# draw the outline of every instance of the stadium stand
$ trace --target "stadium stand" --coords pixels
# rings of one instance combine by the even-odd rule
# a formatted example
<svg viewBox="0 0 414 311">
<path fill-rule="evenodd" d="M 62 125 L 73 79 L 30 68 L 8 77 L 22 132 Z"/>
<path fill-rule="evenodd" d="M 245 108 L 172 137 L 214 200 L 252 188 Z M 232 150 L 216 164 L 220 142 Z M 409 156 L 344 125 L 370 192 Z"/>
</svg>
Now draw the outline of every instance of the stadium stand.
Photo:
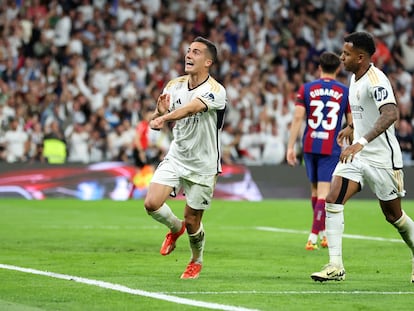
<svg viewBox="0 0 414 311">
<path fill-rule="evenodd" d="M 376 64 L 390 76 L 398 98 L 401 119 L 397 133 L 403 148 L 405 165 L 413 165 L 414 35 L 414 0 L 375 1 L 335 0 L 328 1 L 312 0 L 261 0 L 257 1 L 237 0 L 190 0 L 186 1 L 154 0 L 133 1 L 129 0 L 6 0 L 0 11 L 0 161 L 9 162 L 23 161 L 46 162 L 44 139 L 61 140 L 68 152 L 59 151 L 61 161 L 88 163 L 110 160 L 136 161 L 138 128 L 141 136 L 146 113 L 151 110 L 166 81 L 183 73 L 183 59 L 189 43 L 196 35 L 204 36 L 215 42 L 220 50 L 219 63 L 214 69 L 215 75 L 227 88 L 229 101 L 223 142 L 224 160 L 227 164 L 236 163 L 254 165 L 283 163 L 288 131 L 297 89 L 302 83 L 316 78 L 318 57 L 325 49 L 341 54 L 343 35 L 356 30 L 367 30 L 376 37 L 378 49 L 374 59 Z M 160 160 L 168 148 L 169 128 L 138 139 L 146 141 L 146 155 L 154 163 Z M 346 83 L 349 76 L 344 71 L 339 77 Z M 17 130 L 13 125 L 17 121 Z"/>
</svg>

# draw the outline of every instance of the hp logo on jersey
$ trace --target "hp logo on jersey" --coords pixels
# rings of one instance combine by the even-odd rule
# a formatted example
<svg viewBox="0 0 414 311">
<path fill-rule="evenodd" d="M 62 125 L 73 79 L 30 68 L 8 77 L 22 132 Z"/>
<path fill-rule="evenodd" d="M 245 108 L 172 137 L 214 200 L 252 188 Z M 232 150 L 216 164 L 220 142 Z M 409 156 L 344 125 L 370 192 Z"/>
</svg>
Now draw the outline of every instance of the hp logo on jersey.
<svg viewBox="0 0 414 311">
<path fill-rule="evenodd" d="M 383 87 L 376 87 L 374 90 L 374 97 L 377 102 L 380 102 L 384 100 L 388 97 L 388 91 Z"/>
</svg>

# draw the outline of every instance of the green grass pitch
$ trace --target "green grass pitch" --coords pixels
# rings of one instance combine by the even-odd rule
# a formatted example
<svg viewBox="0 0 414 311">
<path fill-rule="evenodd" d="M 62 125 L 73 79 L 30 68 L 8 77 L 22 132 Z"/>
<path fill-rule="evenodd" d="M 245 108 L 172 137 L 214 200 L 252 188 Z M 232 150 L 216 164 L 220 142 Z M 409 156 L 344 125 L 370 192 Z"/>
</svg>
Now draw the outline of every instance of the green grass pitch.
<svg viewBox="0 0 414 311">
<path fill-rule="evenodd" d="M 304 248 L 312 220 L 310 203 L 306 200 L 268 200 L 260 202 L 214 201 L 210 210 L 206 211 L 203 222 L 206 232 L 206 245 L 203 270 L 198 280 L 183 280 L 179 278 L 190 258 L 188 239 L 185 235 L 178 241 L 176 250 L 166 258 L 159 254 L 159 248 L 167 230 L 147 215 L 140 200 L 124 201 L 99 201 L 57 200 L 34 201 L 1 199 L 0 207 L 0 310 L 13 311 L 66 310 L 90 311 L 121 310 L 236 310 L 412 310 L 414 306 L 414 284 L 409 283 L 411 272 L 411 254 L 394 228 L 386 222 L 375 200 L 351 200 L 345 208 L 345 234 L 343 249 L 347 278 L 344 282 L 318 283 L 311 280 L 310 275 L 328 262 L 328 249 L 308 252 Z M 182 216 L 184 202 L 176 200 L 168 202 L 177 215 Z M 414 218 L 414 201 L 404 200 L 404 210 Z M 54 274 L 82 278 L 81 282 L 58 277 Z M 35 273 L 15 270 L 14 267 L 32 269 Z M 110 284 L 106 289 L 98 284 Z M 83 280 L 96 282 L 91 285 Z"/>
</svg>

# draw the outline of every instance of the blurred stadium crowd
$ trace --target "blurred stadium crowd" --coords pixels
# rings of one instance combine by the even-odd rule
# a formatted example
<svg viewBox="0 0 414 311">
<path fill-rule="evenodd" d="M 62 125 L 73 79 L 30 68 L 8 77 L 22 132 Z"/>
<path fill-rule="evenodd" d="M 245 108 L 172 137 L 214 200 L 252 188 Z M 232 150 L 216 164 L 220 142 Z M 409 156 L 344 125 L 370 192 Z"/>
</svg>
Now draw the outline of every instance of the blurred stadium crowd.
<svg viewBox="0 0 414 311">
<path fill-rule="evenodd" d="M 229 101 L 222 142 L 224 163 L 240 163 L 254 165 L 283 163 L 289 128 L 297 90 L 302 83 L 318 78 L 318 56 L 325 50 L 341 53 L 344 35 L 355 30 L 367 30 L 375 36 L 378 46 L 373 61 L 389 75 L 398 98 L 400 115 L 397 128 L 406 166 L 413 164 L 414 36 L 414 0 L 291 0 L 140 0 L 2 0 L 0 11 L 0 161 L 9 162 L 25 161 L 58 163 L 69 162 L 87 163 L 110 160 L 128 161 L 139 166 L 145 163 L 157 163 L 168 149 L 170 141 L 170 127 L 158 132 L 148 130 L 148 118 L 165 83 L 170 79 L 183 74 L 184 55 L 193 38 L 202 35 L 216 43 L 219 49 L 219 62 L 214 69 L 214 77 L 226 86 Z M 339 77 L 347 85 L 349 77 L 348 73 L 342 72 Z"/>
</svg>

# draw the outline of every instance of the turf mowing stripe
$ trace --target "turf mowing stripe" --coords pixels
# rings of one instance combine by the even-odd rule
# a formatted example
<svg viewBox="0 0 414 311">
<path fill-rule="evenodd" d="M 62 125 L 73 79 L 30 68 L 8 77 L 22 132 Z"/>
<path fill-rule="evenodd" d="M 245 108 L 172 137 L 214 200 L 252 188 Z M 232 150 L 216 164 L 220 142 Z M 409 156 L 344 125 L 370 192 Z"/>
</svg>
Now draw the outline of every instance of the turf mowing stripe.
<svg viewBox="0 0 414 311">
<path fill-rule="evenodd" d="M 359 235 L 343 234 L 343 237 L 346 238 L 364 240 L 379 241 L 392 242 L 403 243 L 402 239 L 387 238 L 377 237 L 372 237 Z M 309 232 L 307 231 L 296 230 L 279 228 L 268 227 L 264 227 L 258 226 L 260 227 L 255 227 L 255 229 L 260 231 L 281 232 L 285 233 L 304 234 L 309 234 Z"/>
<path fill-rule="evenodd" d="M 178 297 L 161 293 L 157 293 L 136 289 L 132 289 L 123 285 L 110 283 L 108 282 L 90 279 L 74 276 L 33 269 L 4 264 L 0 264 L 0 268 L 10 270 L 46 276 L 59 279 L 67 280 L 90 285 L 121 292 L 136 295 L 157 299 L 185 305 L 200 307 L 209 309 L 231 311 L 260 311 L 256 309 L 251 309 L 235 306 L 225 305 L 214 303 L 205 302 L 201 301 Z"/>
</svg>

